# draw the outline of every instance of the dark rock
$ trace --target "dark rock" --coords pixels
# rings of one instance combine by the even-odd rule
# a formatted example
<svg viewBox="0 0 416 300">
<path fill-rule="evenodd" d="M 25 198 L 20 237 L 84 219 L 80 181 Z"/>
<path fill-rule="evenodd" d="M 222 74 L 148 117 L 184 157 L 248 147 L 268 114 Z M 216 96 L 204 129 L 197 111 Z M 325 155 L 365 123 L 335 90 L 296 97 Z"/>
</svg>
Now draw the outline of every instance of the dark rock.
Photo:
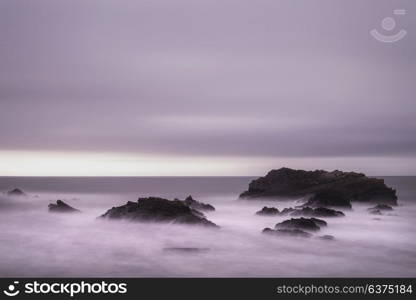
<svg viewBox="0 0 416 300">
<path fill-rule="evenodd" d="M 385 204 L 379 204 L 373 207 L 368 209 L 369 210 L 374 210 L 387 211 L 391 211 L 394 209 L 390 206 Z"/>
<path fill-rule="evenodd" d="M 139 198 L 137 202 L 128 201 L 125 205 L 118 207 L 114 207 L 101 216 L 102 218 L 117 219 L 123 219 L 135 221 L 145 221 L 168 222 L 183 224 L 194 224 L 212 227 L 218 227 L 217 225 L 206 219 L 202 213 L 186 205 L 184 201 L 176 200 L 171 201 L 166 199 L 155 197 L 149 197 L 147 198 Z"/>
<path fill-rule="evenodd" d="M 164 251 L 175 252 L 181 252 L 192 253 L 196 253 L 205 252 L 210 250 L 209 248 L 205 248 L 187 247 L 168 247 L 163 249 Z"/>
<path fill-rule="evenodd" d="M 268 207 L 264 206 L 261 211 L 256 212 L 257 215 L 270 216 L 276 215 L 279 214 L 279 210 L 277 208 L 273 207 Z"/>
<path fill-rule="evenodd" d="M 378 209 L 373 209 L 369 211 L 371 214 L 378 215 L 382 215 L 382 211 Z"/>
<path fill-rule="evenodd" d="M 80 212 L 79 210 L 72 207 L 61 200 L 57 200 L 55 205 L 52 203 L 48 205 L 49 209 L 49 212 L 68 213 Z"/>
<path fill-rule="evenodd" d="M 343 193 L 337 190 L 324 189 L 317 192 L 311 197 L 309 199 L 306 204 L 304 205 L 309 206 L 318 207 L 316 206 L 325 207 L 338 207 L 351 208 L 350 198 Z"/>
<path fill-rule="evenodd" d="M 193 209 L 197 210 L 206 211 L 215 211 L 215 209 L 212 205 L 200 202 L 193 199 L 192 196 L 188 196 L 184 201 L 185 204 Z"/>
<path fill-rule="evenodd" d="M 7 195 L 10 196 L 26 196 L 26 194 L 21 190 L 17 188 L 16 188 L 12 190 L 7 192 Z"/>
<path fill-rule="evenodd" d="M 269 228 L 264 228 L 266 229 L 263 229 L 262 233 L 271 235 L 280 236 L 284 236 L 303 237 L 309 237 L 313 236 L 309 233 L 299 229 L 278 229 L 274 230 Z"/>
<path fill-rule="evenodd" d="M 343 212 L 332 209 L 322 207 L 314 208 L 312 208 L 307 206 L 300 208 L 296 209 L 292 209 L 292 211 L 287 213 L 293 216 L 301 216 L 320 217 L 334 217 L 345 216 Z"/>
<path fill-rule="evenodd" d="M 293 219 L 286 220 L 282 222 L 275 225 L 275 229 L 296 229 L 310 231 L 316 231 L 320 230 L 320 226 L 317 222 L 312 219 L 302 218 L 291 218 Z"/>
<path fill-rule="evenodd" d="M 321 219 L 316 218 L 313 217 L 309 219 L 312 220 L 317 225 L 320 227 L 327 226 L 327 222 Z"/>
<path fill-rule="evenodd" d="M 397 205 L 397 198 L 395 190 L 386 186 L 383 179 L 370 178 L 361 173 L 336 171 L 330 172 L 322 170 L 310 171 L 296 170 L 285 168 L 270 171 L 266 176 L 252 181 L 249 185 L 249 189 L 241 194 L 240 198 L 252 199 L 259 198 L 270 198 L 277 199 L 280 197 L 304 197 L 309 195 L 313 195 L 320 191 L 336 191 L 341 197 L 336 199 L 331 198 L 327 206 L 337 206 L 350 207 L 349 201 L 366 202 L 373 202 L 392 205 Z M 327 202 L 324 199 L 319 201 Z"/>
<path fill-rule="evenodd" d="M 320 236 L 319 239 L 326 240 L 334 240 L 335 239 L 334 236 L 330 235 L 322 235 L 324 236 Z"/>
<path fill-rule="evenodd" d="M 292 208 L 285 208 L 278 214 L 283 216 L 285 215 L 288 215 L 296 211 L 296 209 Z"/>
</svg>

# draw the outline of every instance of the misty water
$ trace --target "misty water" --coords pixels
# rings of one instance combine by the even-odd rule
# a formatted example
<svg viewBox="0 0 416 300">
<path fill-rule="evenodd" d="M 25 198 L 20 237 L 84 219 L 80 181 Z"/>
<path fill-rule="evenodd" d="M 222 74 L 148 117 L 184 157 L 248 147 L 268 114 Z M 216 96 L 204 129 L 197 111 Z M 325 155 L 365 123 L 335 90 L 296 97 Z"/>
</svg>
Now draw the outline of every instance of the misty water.
<svg viewBox="0 0 416 300">
<path fill-rule="evenodd" d="M 356 277 L 368 276 L 383 277 L 395 276 L 416 277 L 416 177 L 385 177 L 386 184 L 397 189 L 400 203 L 393 211 L 380 216 L 369 214 L 367 209 L 371 205 L 354 205 L 352 211 L 345 211 L 346 216 L 339 218 L 324 218 L 329 224 L 311 238 L 279 237 L 261 234 L 263 227 L 271 227 L 288 217 L 277 216 L 267 217 L 254 215 L 265 205 L 281 208 L 298 205 L 300 200 L 269 201 L 247 200 L 238 200 L 238 194 L 246 189 L 251 177 L 199 178 L 0 178 L 0 190 L 5 191 L 18 187 L 28 193 L 27 197 L 7 197 L 4 193 L 0 195 L 0 277 L 40 276 L 173 277 Z M 144 196 L 157 196 L 183 199 L 190 194 L 197 200 L 215 205 L 216 211 L 205 213 L 206 217 L 220 226 L 219 230 L 187 225 L 144 223 L 102 220 L 96 218 L 109 209 Z M 79 214 L 60 214 L 48 212 L 47 205 L 60 199 L 83 211 Z M 192 247 L 205 249 L 199 252 L 165 251 L 173 247 Z M 327 234 L 335 236 L 334 241 L 322 240 L 317 237 Z"/>
</svg>

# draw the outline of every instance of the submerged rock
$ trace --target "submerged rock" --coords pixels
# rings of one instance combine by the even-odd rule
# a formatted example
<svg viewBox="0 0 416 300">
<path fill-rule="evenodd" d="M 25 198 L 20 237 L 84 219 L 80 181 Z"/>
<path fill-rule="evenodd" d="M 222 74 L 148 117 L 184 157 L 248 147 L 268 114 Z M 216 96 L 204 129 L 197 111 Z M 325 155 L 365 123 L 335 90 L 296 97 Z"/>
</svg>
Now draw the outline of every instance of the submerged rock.
<svg viewBox="0 0 416 300">
<path fill-rule="evenodd" d="M 322 235 L 324 236 L 319 236 L 319 239 L 326 240 L 334 240 L 335 238 L 334 236 L 330 235 Z"/>
<path fill-rule="evenodd" d="M 311 201 L 310 206 L 335 206 L 350 207 L 350 201 L 365 202 L 373 202 L 392 205 L 397 205 L 397 198 L 395 190 L 386 186 L 383 179 L 370 178 L 361 173 L 336 171 L 330 172 L 322 170 L 311 171 L 297 170 L 286 168 L 270 171 L 266 176 L 253 180 L 249 185 L 249 189 L 241 194 L 240 198 L 250 199 L 267 198 L 277 199 L 280 197 L 303 197 L 316 194 L 321 191 L 326 191 L 326 193 L 320 195 Z M 336 194 L 340 197 L 325 197 Z"/>
<path fill-rule="evenodd" d="M 193 224 L 202 225 L 210 227 L 218 227 L 216 224 L 206 219 L 202 213 L 190 207 L 183 202 L 185 201 L 175 200 L 171 200 L 155 197 L 150 197 L 146 198 L 139 198 L 137 202 L 127 202 L 127 204 L 117 207 L 113 207 L 100 217 L 102 218 L 117 219 L 123 219 L 135 221 L 145 221 L 168 222 L 184 224 Z"/>
<path fill-rule="evenodd" d="M 391 211 L 394 209 L 390 206 L 385 204 L 379 204 L 373 207 L 368 209 L 369 210 L 374 210 L 387 211 Z"/>
<path fill-rule="evenodd" d="M 164 251 L 173 252 L 179 252 L 194 253 L 205 252 L 210 250 L 209 248 L 205 248 L 189 247 L 166 247 L 168 248 L 163 248 Z"/>
<path fill-rule="evenodd" d="M 264 206 L 261 210 L 256 212 L 257 215 L 270 216 L 276 215 L 279 214 L 279 210 L 277 208 L 273 207 L 268 207 Z"/>
<path fill-rule="evenodd" d="M 293 209 L 295 208 L 286 209 L 288 210 L 287 211 L 286 215 L 288 214 L 292 216 L 301 216 L 320 217 L 336 217 L 345 216 L 345 214 L 341 211 L 336 210 L 323 207 L 312 208 L 308 206 L 300 208 Z"/>
<path fill-rule="evenodd" d="M 184 201 L 185 204 L 193 209 L 197 210 L 208 211 L 215 211 L 215 209 L 212 205 L 200 202 L 193 199 L 192 196 L 188 196 Z"/>
<path fill-rule="evenodd" d="M 266 228 L 261 232 L 264 234 L 266 234 L 278 236 L 283 236 L 302 237 L 310 237 L 313 236 L 309 233 L 299 229 L 276 229 L 274 230 L 270 228 Z"/>
<path fill-rule="evenodd" d="M 52 203 L 48 205 L 49 211 L 50 212 L 67 213 L 80 212 L 80 210 L 74 208 L 67 204 L 61 200 L 57 200 L 55 205 Z"/>
<path fill-rule="evenodd" d="M 296 229 L 308 231 L 319 231 L 321 226 L 325 226 L 326 222 L 322 220 L 314 218 L 291 218 L 293 219 L 286 220 L 282 222 L 275 225 L 275 229 Z"/>
<path fill-rule="evenodd" d="M 25 193 L 21 190 L 19 188 L 15 188 L 15 189 L 8 191 L 7 194 L 9 196 L 26 196 L 26 193 Z"/>
</svg>

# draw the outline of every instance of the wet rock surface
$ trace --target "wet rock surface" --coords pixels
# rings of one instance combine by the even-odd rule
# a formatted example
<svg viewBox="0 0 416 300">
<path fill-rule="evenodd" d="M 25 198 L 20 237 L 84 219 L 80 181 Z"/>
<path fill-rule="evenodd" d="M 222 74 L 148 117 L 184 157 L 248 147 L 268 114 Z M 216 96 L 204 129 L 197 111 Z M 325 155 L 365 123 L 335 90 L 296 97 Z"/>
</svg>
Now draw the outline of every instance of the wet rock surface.
<svg viewBox="0 0 416 300">
<path fill-rule="evenodd" d="M 275 225 L 275 229 L 297 229 L 307 231 L 319 231 L 321 226 L 326 226 L 326 222 L 322 220 L 314 218 L 291 218 Z"/>
<path fill-rule="evenodd" d="M 397 205 L 397 198 L 395 190 L 386 186 L 383 179 L 370 178 L 361 173 L 336 171 L 330 172 L 322 170 L 311 171 L 295 170 L 288 168 L 283 168 L 270 171 L 266 176 L 253 180 L 249 185 L 249 189 L 241 194 L 239 198 L 248 199 L 252 199 L 267 198 L 278 199 L 282 197 L 308 197 L 318 195 L 309 202 L 307 206 L 322 206 L 351 207 L 351 201 L 376 203 L 393 205 Z"/>
<path fill-rule="evenodd" d="M 297 208 L 285 208 L 279 215 L 303 216 L 314 217 L 338 217 L 345 216 L 345 214 L 341 211 L 336 210 L 322 207 L 314 208 L 309 207 L 305 206 L 307 207 Z"/>
<path fill-rule="evenodd" d="M 116 219 L 122 219 L 134 221 L 143 221 L 168 222 L 182 224 L 186 224 L 203 225 L 209 227 L 218 227 L 216 224 L 206 219 L 203 213 L 190 207 L 183 202 L 185 201 L 175 200 L 171 200 L 155 197 L 149 197 L 147 198 L 139 198 L 137 202 L 128 202 L 124 205 L 112 208 L 102 215 L 101 218 Z"/>
<path fill-rule="evenodd" d="M 57 204 L 52 203 L 48 205 L 49 211 L 50 212 L 65 213 L 69 213 L 80 212 L 80 210 L 74 208 L 67 204 L 61 200 L 57 200 L 56 203 Z"/>
<path fill-rule="evenodd" d="M 215 211 L 215 207 L 209 204 L 203 203 L 196 200 L 191 197 L 193 196 L 189 195 L 184 201 L 185 204 L 193 209 L 203 211 Z"/>
<path fill-rule="evenodd" d="M 268 216 L 272 216 L 280 214 L 278 209 L 274 207 L 270 207 L 264 206 L 261 210 L 256 212 L 257 215 Z"/>
</svg>

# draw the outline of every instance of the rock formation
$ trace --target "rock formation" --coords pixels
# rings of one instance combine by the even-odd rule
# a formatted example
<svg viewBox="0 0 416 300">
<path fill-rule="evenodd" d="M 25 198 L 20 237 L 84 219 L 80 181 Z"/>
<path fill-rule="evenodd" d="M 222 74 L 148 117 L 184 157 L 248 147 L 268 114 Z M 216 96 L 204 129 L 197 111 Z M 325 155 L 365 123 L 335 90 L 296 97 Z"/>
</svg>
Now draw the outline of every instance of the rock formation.
<svg viewBox="0 0 416 300">
<path fill-rule="evenodd" d="M 49 211 L 49 212 L 68 213 L 80 212 L 79 210 L 72 207 L 61 200 L 57 200 L 56 203 L 57 204 L 52 203 L 48 205 Z"/>
<path fill-rule="evenodd" d="M 135 221 L 144 221 L 167 222 L 186 224 L 193 224 L 202 225 L 210 227 L 218 227 L 217 225 L 206 219 L 203 213 L 190 207 L 183 202 L 185 201 L 175 200 L 171 200 L 155 197 L 150 197 L 146 198 L 139 198 L 137 202 L 127 202 L 127 204 L 117 207 L 113 207 L 100 217 L 102 218 L 115 219 L 123 219 Z"/>
<path fill-rule="evenodd" d="M 395 190 L 386 186 L 383 179 L 370 178 L 361 173 L 336 171 L 330 172 L 322 170 L 311 171 L 297 170 L 286 168 L 270 171 L 266 176 L 253 180 L 249 185 L 249 189 L 241 194 L 239 198 L 246 199 L 256 199 L 265 198 L 278 199 L 284 197 L 311 197 L 308 206 L 325 206 L 350 207 L 350 202 L 367 202 L 393 205 L 397 205 L 397 198 Z"/>
</svg>

